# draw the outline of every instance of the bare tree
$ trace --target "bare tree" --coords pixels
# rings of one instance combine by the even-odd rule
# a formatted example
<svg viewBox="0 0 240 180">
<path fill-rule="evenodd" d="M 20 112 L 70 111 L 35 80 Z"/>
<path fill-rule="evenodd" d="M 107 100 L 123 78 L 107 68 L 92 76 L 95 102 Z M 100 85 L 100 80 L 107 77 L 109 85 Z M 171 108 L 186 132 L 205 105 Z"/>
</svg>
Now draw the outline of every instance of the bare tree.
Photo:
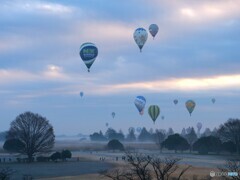
<svg viewBox="0 0 240 180">
<path fill-rule="evenodd" d="M 233 172 L 237 173 L 237 176 L 223 176 L 227 179 L 229 179 L 240 180 L 240 160 L 234 159 L 229 159 L 229 161 L 228 159 L 223 167 L 219 167 L 218 169 L 222 172 Z"/>
<path fill-rule="evenodd" d="M 240 124 L 240 120 L 238 119 L 230 119 L 222 125 L 220 125 L 220 127 L 218 131 L 218 134 L 219 136 L 223 142 L 231 141 L 235 144 L 237 149 L 237 153 L 240 154 Z"/>
<path fill-rule="evenodd" d="M 8 132 L 7 139 L 18 139 L 24 144 L 24 148 L 18 152 L 27 155 L 28 157 L 29 162 L 31 162 L 34 155 L 41 153 L 49 152 L 53 147 L 54 146 L 55 138 L 54 131 L 52 126 L 46 118 L 39 115 L 40 114 L 35 114 L 31 112 L 26 112 L 17 116 L 15 120 L 11 122 L 9 131 Z"/>
<path fill-rule="evenodd" d="M 164 131 L 158 130 L 156 130 L 155 135 L 155 141 L 157 145 L 159 148 L 160 152 L 162 152 L 162 143 L 165 139 L 166 137 L 166 133 L 165 135 Z"/>
<path fill-rule="evenodd" d="M 176 170 L 180 167 L 176 164 L 181 160 L 177 158 L 165 158 L 163 159 L 156 156 L 151 156 L 139 153 L 133 153 L 127 152 L 126 154 L 128 161 L 128 166 L 124 166 L 125 168 L 121 170 L 117 169 L 116 170 L 108 171 L 103 173 L 104 176 L 114 180 L 134 180 L 138 179 L 143 180 L 151 180 L 155 179 L 160 180 L 167 180 L 171 177 L 174 172 L 176 177 L 177 176 L 177 180 L 180 180 L 182 176 L 191 166 L 188 166 L 181 171 L 178 175 L 176 175 Z"/>
<path fill-rule="evenodd" d="M 7 167 L 5 168 L 0 169 L 0 179 L 3 180 L 9 180 L 14 173 L 15 173 L 17 172 L 8 167 Z"/>
</svg>

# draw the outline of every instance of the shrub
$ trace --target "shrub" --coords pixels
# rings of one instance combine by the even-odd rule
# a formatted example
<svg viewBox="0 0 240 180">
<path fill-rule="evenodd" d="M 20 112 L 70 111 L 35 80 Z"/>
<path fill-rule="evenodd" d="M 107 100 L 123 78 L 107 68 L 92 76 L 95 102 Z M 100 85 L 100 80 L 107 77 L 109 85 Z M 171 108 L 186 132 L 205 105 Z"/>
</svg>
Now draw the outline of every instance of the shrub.
<svg viewBox="0 0 240 180">
<path fill-rule="evenodd" d="M 110 150 L 118 150 L 123 151 L 124 150 L 124 146 L 123 145 L 119 140 L 113 139 L 114 140 L 110 140 L 107 145 L 107 148 Z"/>
</svg>

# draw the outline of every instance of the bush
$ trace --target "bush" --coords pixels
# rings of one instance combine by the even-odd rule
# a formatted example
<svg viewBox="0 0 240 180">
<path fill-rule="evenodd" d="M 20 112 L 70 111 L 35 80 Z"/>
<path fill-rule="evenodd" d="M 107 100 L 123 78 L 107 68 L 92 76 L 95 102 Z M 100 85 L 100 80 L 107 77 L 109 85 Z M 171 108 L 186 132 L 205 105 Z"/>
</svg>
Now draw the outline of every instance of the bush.
<svg viewBox="0 0 240 180">
<path fill-rule="evenodd" d="M 21 143 L 23 142 L 18 139 L 14 138 L 12 139 L 10 139 L 6 140 L 3 146 L 3 149 L 9 152 L 19 152 L 23 150 L 25 146 L 24 143 Z"/>
<path fill-rule="evenodd" d="M 200 154 L 208 154 L 210 152 L 215 152 L 219 153 L 221 150 L 221 148 L 222 144 L 220 139 L 216 137 L 212 136 L 207 136 L 209 137 L 203 137 L 197 140 L 193 145 L 193 150 L 199 151 L 197 152 Z"/>
<path fill-rule="evenodd" d="M 226 141 L 228 142 L 224 142 L 222 145 L 222 148 L 223 150 L 231 153 L 232 154 L 236 152 L 237 150 L 237 148 L 235 144 L 231 141 Z"/>
<path fill-rule="evenodd" d="M 49 157 L 39 156 L 36 158 L 37 162 L 48 162 L 50 158 Z"/>
<path fill-rule="evenodd" d="M 63 150 L 61 154 L 62 160 L 66 160 L 67 158 L 71 158 L 72 156 L 72 155 L 71 151 L 67 150 Z"/>
<path fill-rule="evenodd" d="M 114 140 L 110 140 L 107 145 L 107 148 L 110 150 L 118 150 L 123 151 L 124 150 L 124 146 L 123 145 L 119 140 L 113 139 Z"/>
<path fill-rule="evenodd" d="M 56 161 L 61 159 L 62 157 L 61 158 L 61 153 L 60 152 L 56 152 L 54 153 L 50 156 L 50 158 L 51 160 L 56 162 Z"/>
<path fill-rule="evenodd" d="M 169 150 L 175 150 L 176 153 L 178 149 L 179 150 L 181 151 L 189 149 L 190 146 L 189 145 L 186 139 L 182 137 L 178 134 L 176 134 L 172 135 L 168 136 L 168 137 L 162 144 L 162 146 L 167 148 Z"/>
</svg>

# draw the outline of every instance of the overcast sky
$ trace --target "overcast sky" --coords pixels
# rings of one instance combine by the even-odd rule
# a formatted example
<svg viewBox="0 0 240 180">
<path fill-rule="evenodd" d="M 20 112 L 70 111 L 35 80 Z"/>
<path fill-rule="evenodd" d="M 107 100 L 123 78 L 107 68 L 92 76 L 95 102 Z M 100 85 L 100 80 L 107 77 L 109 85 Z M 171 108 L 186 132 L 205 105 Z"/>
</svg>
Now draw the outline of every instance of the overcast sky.
<svg viewBox="0 0 240 180">
<path fill-rule="evenodd" d="M 110 127 L 126 132 L 129 127 L 166 128 L 172 127 L 176 131 L 181 131 L 182 127 L 196 126 L 197 122 L 203 122 L 203 129 L 217 127 L 229 118 L 240 118 L 240 1 L 234 0 L 203 0 L 199 1 L 185 0 L 132 0 L 124 1 L 102 0 L 61 1 L 1 0 L 0 6 L 0 131 L 7 130 L 11 121 L 15 119 L 18 114 L 27 111 L 38 113 L 46 117 L 54 127 L 56 134 L 74 134 L 81 133 L 88 134 L 101 129 L 106 130 L 105 123 L 108 122 Z M 159 31 L 154 41 L 150 34 L 141 54 L 133 39 L 133 34 L 136 28 L 141 27 L 147 29 L 152 22 L 158 24 Z M 79 47 L 86 42 L 91 42 L 97 45 L 99 54 L 89 74 L 86 67 L 79 56 Z M 133 102 L 137 95 L 146 96 L 147 102 L 144 115 L 140 116 Z M 152 104 L 159 104 L 161 113 L 154 125 L 147 113 L 147 108 Z M 185 106 L 185 102 L 188 98 L 196 101 L 196 107 L 190 118 Z M 83 99 L 78 95 L 81 90 L 85 93 Z M 177 105 L 172 104 L 174 99 L 180 100 Z M 117 114 L 114 119 L 110 116 L 113 111 Z M 211 98 L 216 98 L 216 103 L 212 105 Z M 165 119 L 160 118 L 164 115 Z"/>
</svg>

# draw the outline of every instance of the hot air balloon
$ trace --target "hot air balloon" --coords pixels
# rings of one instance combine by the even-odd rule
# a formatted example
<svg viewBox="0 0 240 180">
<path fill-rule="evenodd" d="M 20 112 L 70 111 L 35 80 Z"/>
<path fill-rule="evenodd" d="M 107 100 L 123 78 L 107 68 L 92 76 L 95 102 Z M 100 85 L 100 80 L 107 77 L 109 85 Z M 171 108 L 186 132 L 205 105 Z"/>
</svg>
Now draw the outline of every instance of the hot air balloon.
<svg viewBox="0 0 240 180">
<path fill-rule="evenodd" d="M 106 125 L 107 128 L 109 124 L 108 123 L 104 124 Z"/>
<path fill-rule="evenodd" d="M 173 101 L 175 105 L 178 104 L 178 100 L 176 99 Z"/>
<path fill-rule="evenodd" d="M 130 133 L 131 131 L 135 132 L 135 128 L 134 127 L 130 127 L 128 130 Z"/>
<path fill-rule="evenodd" d="M 98 55 L 98 50 L 96 46 L 94 45 L 96 44 L 90 43 L 86 43 L 82 44 L 80 48 L 80 52 L 79 53 L 81 58 L 87 67 L 88 68 L 88 72 L 90 72 L 90 69 L 95 60 Z"/>
<path fill-rule="evenodd" d="M 139 133 L 141 132 L 142 128 L 141 127 L 137 127 L 136 131 Z"/>
<path fill-rule="evenodd" d="M 163 116 L 161 116 L 161 118 L 163 121 L 165 117 Z"/>
<path fill-rule="evenodd" d="M 134 103 L 138 110 L 141 115 L 143 115 L 144 110 L 146 102 L 146 99 L 142 96 L 137 96 L 134 102 Z"/>
<path fill-rule="evenodd" d="M 151 105 L 148 109 L 148 113 L 149 115 L 155 124 L 155 122 L 160 113 L 160 108 L 156 105 Z"/>
<path fill-rule="evenodd" d="M 197 125 L 197 134 L 200 138 L 200 131 L 202 127 L 202 123 L 200 122 L 198 122 Z"/>
<path fill-rule="evenodd" d="M 191 114 L 193 111 L 196 105 L 196 104 L 193 100 L 190 100 L 186 101 L 185 105 L 191 117 Z"/>
<path fill-rule="evenodd" d="M 80 96 L 83 97 L 84 93 L 82 92 L 80 92 Z"/>
<path fill-rule="evenodd" d="M 111 114 L 114 119 L 115 116 L 115 112 L 112 112 Z"/>
<path fill-rule="evenodd" d="M 200 122 L 198 122 L 197 125 L 197 129 L 199 129 L 199 131 L 200 131 L 202 127 L 202 123 Z"/>
<path fill-rule="evenodd" d="M 134 39 L 140 50 L 140 52 L 141 52 L 144 45 L 147 40 L 148 36 L 148 35 L 147 31 L 143 28 L 139 28 L 137 29 L 136 29 L 133 35 Z"/>
<path fill-rule="evenodd" d="M 158 32 L 159 29 L 157 25 L 156 24 L 152 24 L 149 26 L 149 31 L 152 36 L 153 36 L 153 40 L 154 38 Z"/>
<path fill-rule="evenodd" d="M 213 99 L 211 100 L 213 104 L 217 101 L 216 100 L 215 98 L 211 98 Z"/>
</svg>

